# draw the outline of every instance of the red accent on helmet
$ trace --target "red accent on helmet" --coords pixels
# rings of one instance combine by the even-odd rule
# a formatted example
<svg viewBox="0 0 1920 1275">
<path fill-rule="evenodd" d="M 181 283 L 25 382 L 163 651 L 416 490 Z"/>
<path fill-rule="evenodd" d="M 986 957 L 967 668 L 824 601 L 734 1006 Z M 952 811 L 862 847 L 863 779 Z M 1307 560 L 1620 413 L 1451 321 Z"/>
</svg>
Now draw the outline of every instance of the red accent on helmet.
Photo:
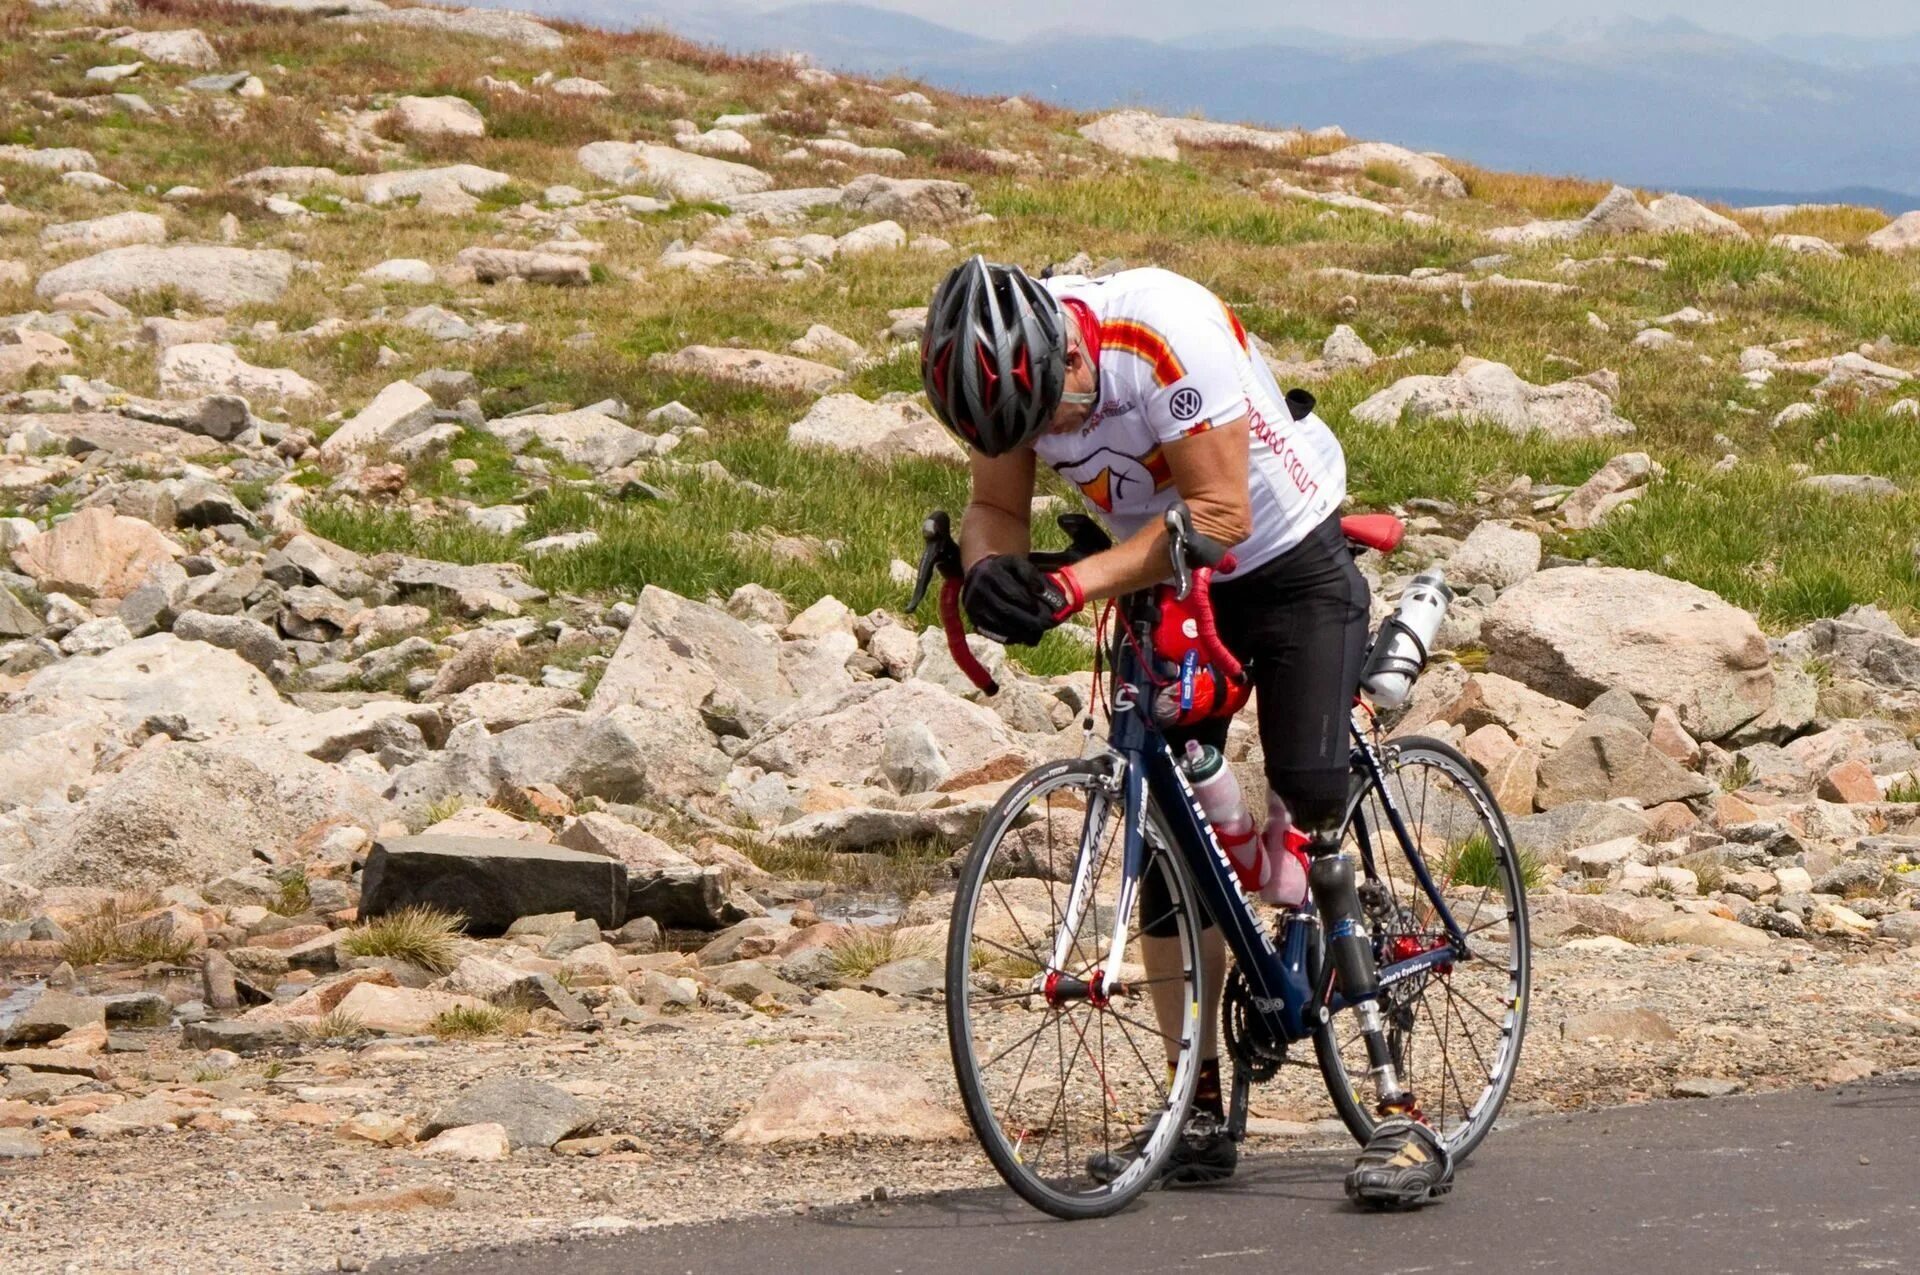
<svg viewBox="0 0 1920 1275">
<path fill-rule="evenodd" d="M 995 408 L 995 391 L 999 378 L 997 372 L 990 359 L 984 346 L 976 346 L 977 359 L 983 379 L 981 402 L 987 412 L 991 413 Z"/>
<path fill-rule="evenodd" d="M 1023 346 L 1018 352 L 1016 361 L 1013 368 L 1013 377 L 1020 390 L 1024 393 L 1031 391 L 1032 383 L 1028 351 Z"/>
<path fill-rule="evenodd" d="M 934 354 L 929 364 L 932 380 L 940 399 L 945 400 L 953 352 L 953 343 L 949 342 L 940 347 Z"/>
</svg>

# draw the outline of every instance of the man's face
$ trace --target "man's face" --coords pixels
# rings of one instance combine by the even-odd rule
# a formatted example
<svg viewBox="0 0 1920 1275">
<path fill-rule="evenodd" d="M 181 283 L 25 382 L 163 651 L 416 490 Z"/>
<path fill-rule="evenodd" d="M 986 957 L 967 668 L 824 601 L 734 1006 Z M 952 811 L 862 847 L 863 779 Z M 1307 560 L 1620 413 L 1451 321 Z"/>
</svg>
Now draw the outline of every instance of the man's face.
<svg viewBox="0 0 1920 1275">
<path fill-rule="evenodd" d="M 1065 357 L 1065 391 L 1071 394 L 1092 394 L 1097 388 L 1097 372 L 1077 333 L 1070 337 Z M 1068 433 L 1080 429 L 1085 423 L 1092 410 L 1090 406 L 1063 402 L 1055 410 L 1047 429 L 1048 434 Z"/>
</svg>

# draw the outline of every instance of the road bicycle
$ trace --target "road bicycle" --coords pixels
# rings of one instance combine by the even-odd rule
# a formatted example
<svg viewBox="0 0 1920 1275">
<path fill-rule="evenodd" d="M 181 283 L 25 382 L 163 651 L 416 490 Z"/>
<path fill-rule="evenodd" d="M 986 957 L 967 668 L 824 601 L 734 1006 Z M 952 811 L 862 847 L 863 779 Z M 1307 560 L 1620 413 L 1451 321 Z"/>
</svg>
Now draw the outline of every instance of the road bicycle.
<svg viewBox="0 0 1920 1275">
<path fill-rule="evenodd" d="M 1158 683 L 1151 643 L 1163 598 L 1187 598 L 1211 633 L 1211 571 L 1232 565 L 1228 551 L 1195 532 L 1183 505 L 1166 513 L 1172 582 L 1116 600 L 1113 639 L 1101 644 L 1109 738 L 1097 748 L 1088 711 L 1089 756 L 1043 764 L 1013 783 L 989 811 L 959 877 L 946 956 L 946 1011 L 956 1081 L 972 1128 L 1003 1180 L 1036 1208 L 1066 1220 L 1113 1215 L 1155 1183 L 1187 1119 L 1199 1068 L 1203 1016 L 1201 931 L 1209 918 L 1220 927 L 1232 960 L 1218 1012 L 1224 1052 L 1234 1063 L 1228 1131 L 1245 1137 L 1252 1086 L 1316 1065 L 1343 1125 L 1363 1144 L 1387 1109 L 1362 1096 L 1366 1083 L 1427 1122 L 1459 1163 L 1486 1137 L 1515 1077 L 1525 1030 L 1530 973 L 1525 872 L 1503 814 L 1473 762 L 1437 739 L 1385 738 L 1364 696 L 1355 695 L 1351 792 L 1337 869 L 1312 873 L 1312 897 L 1299 909 L 1270 909 L 1246 893 L 1149 707 Z M 989 696 L 998 689 L 968 645 L 960 608 L 961 559 L 946 514 L 927 518 L 916 608 L 936 570 L 943 578 L 940 613 L 954 661 Z M 1351 552 L 1393 549 L 1404 528 L 1389 515 L 1343 519 Z M 1141 960 L 1142 935 L 1175 931 L 1179 971 L 1149 979 Z M 1076 544 L 1060 561 L 1088 555 L 1104 533 L 1075 515 L 1060 521 Z M 1142 883 L 1156 874 L 1163 912 L 1144 917 Z M 1208 648 L 1217 668 L 1239 668 L 1215 636 Z M 1155 1011 L 1154 983 L 1177 984 L 1178 994 Z M 1289 1054 L 1311 1040 L 1313 1063 Z"/>
</svg>

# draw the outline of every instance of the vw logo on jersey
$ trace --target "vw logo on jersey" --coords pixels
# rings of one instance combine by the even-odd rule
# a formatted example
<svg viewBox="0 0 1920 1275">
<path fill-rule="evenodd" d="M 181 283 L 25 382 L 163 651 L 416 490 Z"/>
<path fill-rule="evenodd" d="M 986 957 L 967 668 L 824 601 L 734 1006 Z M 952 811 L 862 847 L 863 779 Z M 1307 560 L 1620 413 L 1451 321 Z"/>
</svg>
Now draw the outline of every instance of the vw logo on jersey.
<svg viewBox="0 0 1920 1275">
<path fill-rule="evenodd" d="M 1169 410 L 1174 419 L 1184 422 L 1189 421 L 1198 416 L 1202 408 L 1202 395 L 1191 387 L 1185 387 L 1176 391 L 1169 400 Z"/>
</svg>

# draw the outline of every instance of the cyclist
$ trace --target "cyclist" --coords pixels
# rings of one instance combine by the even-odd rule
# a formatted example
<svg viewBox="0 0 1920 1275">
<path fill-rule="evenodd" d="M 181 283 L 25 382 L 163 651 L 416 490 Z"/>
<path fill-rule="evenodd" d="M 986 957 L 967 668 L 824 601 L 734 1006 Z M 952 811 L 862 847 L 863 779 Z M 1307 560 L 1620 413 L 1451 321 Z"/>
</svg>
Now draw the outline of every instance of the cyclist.
<svg viewBox="0 0 1920 1275">
<path fill-rule="evenodd" d="M 1236 570 L 1216 574 L 1213 595 L 1220 635 L 1251 674 L 1269 788 L 1269 820 L 1292 820 L 1310 857 L 1337 856 L 1348 786 L 1349 716 L 1367 633 L 1369 594 L 1338 526 L 1345 487 L 1345 456 L 1329 428 L 1303 404 L 1296 416 L 1232 311 L 1200 283 L 1159 268 L 1040 280 L 977 256 L 950 273 L 933 294 L 922 344 L 922 380 L 936 416 L 970 448 L 971 494 L 962 527 L 965 611 L 978 632 L 1004 642 L 1033 645 L 1089 602 L 1151 587 L 1167 577 L 1168 548 L 1160 515 L 1176 499 L 1188 504 L 1196 530 L 1235 550 Z M 1347 1179 L 1347 1194 L 1367 1205 L 1413 1206 L 1440 1196 L 1451 1186 L 1451 1159 L 1396 1082 L 1381 1098 L 1383 1119 Z M 1193 1114 L 1167 1168 L 1167 1184 L 1204 1185 L 1226 1180 L 1238 1161 L 1223 1111 L 1217 1022 L 1226 961 L 1224 940 L 1210 923 L 1205 932 L 1202 1063 Z M 1030 560 L 1030 510 L 1040 461 L 1070 480 L 1117 538 L 1115 546 L 1059 571 L 1045 572 Z M 1148 874 L 1141 902 L 1143 958 L 1164 1035 L 1174 1041 L 1182 1024 L 1177 933 L 1158 874 Z M 1178 750 L 1188 738 L 1223 747 L 1229 722 L 1218 718 L 1167 734 Z M 1088 1168 L 1096 1177 L 1117 1178 L 1125 1161 L 1099 1156 Z"/>
</svg>

